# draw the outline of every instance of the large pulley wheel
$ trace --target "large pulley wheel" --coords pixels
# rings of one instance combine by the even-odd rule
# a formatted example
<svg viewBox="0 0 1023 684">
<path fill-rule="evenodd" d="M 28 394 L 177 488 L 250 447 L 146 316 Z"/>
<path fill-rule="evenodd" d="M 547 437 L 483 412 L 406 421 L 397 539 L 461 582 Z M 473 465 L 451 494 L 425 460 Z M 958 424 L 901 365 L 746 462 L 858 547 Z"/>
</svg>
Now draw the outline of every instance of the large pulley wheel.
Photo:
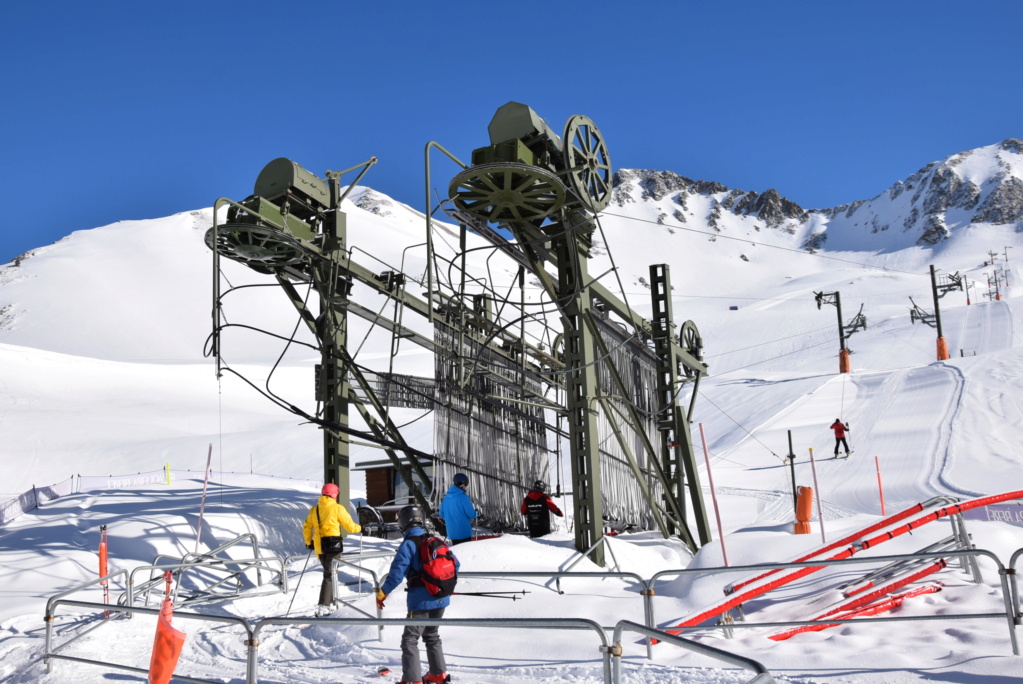
<svg viewBox="0 0 1023 684">
<path fill-rule="evenodd" d="M 690 355 L 697 360 L 702 362 L 703 356 L 703 342 L 695 323 L 688 319 L 682 326 L 679 333 L 679 345 Z M 683 368 L 687 377 L 691 377 L 695 374 L 693 370 L 683 363 Z"/>
<path fill-rule="evenodd" d="M 298 241 L 280 230 L 263 226 L 242 224 L 229 224 L 216 228 L 217 249 L 224 257 L 243 263 L 259 272 L 270 273 L 281 268 L 303 262 L 307 255 Z M 205 236 L 205 241 L 210 250 L 214 249 L 214 229 L 210 229 Z"/>
<path fill-rule="evenodd" d="M 581 115 L 574 115 L 567 121 L 563 141 L 567 184 L 569 188 L 587 209 L 595 213 L 604 209 L 610 203 L 612 184 L 612 171 L 606 145 L 598 128 L 588 117 Z"/>
<path fill-rule="evenodd" d="M 531 221 L 544 218 L 557 211 L 564 205 L 566 193 L 564 185 L 555 174 L 544 169 L 524 164 L 508 163 L 494 163 L 474 166 L 458 174 L 450 183 L 449 196 L 457 209 L 472 216 L 494 222 L 503 221 Z"/>
</svg>

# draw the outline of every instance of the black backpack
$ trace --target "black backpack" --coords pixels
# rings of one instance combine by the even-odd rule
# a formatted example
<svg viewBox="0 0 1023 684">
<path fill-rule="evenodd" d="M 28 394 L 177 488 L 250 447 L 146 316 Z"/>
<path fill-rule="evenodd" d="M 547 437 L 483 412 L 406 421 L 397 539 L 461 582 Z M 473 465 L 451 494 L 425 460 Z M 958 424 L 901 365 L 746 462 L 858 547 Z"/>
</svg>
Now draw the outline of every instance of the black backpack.
<svg viewBox="0 0 1023 684">
<path fill-rule="evenodd" d="M 455 558 L 451 550 L 441 538 L 426 534 L 410 538 L 415 542 L 419 557 L 422 563 L 422 571 L 414 574 L 410 578 L 410 586 L 424 586 L 431 595 L 436 598 L 441 598 L 449 596 L 453 593 L 457 580 Z"/>
</svg>

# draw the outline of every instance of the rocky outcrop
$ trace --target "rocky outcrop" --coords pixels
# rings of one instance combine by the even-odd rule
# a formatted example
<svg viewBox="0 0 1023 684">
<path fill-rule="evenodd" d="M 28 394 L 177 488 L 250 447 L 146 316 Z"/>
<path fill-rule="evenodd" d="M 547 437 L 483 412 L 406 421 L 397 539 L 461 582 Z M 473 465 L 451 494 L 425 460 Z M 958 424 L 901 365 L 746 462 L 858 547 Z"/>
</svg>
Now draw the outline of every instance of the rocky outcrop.
<svg viewBox="0 0 1023 684">
<path fill-rule="evenodd" d="M 697 229 L 703 224 L 712 231 L 721 232 L 736 224 L 729 221 L 728 216 L 744 217 L 744 229 L 755 230 L 770 229 L 795 234 L 809 222 L 813 229 L 802 238 L 802 248 L 811 251 L 823 248 L 829 231 L 863 231 L 868 235 L 878 235 L 894 229 L 905 233 L 909 244 L 933 246 L 947 239 L 965 223 L 1016 224 L 1023 233 L 1023 158 L 1023 139 L 1009 138 L 997 144 L 952 155 L 944 160 L 929 163 L 904 180 L 898 181 L 878 196 L 830 208 L 806 210 L 784 197 L 775 188 L 761 192 L 732 189 L 717 182 L 694 180 L 670 171 L 622 169 L 615 172 L 612 201 L 620 207 L 628 203 L 660 202 L 657 222 L 669 228 L 676 223 L 686 223 Z M 892 237 L 886 237 L 886 245 L 893 245 Z M 667 199 L 676 206 L 662 204 Z"/>
<path fill-rule="evenodd" d="M 767 228 L 778 228 L 790 220 L 804 221 L 807 213 L 799 205 L 784 198 L 773 188 L 762 193 L 731 189 L 719 183 L 710 181 L 696 181 L 670 171 L 620 169 L 615 173 L 611 201 L 619 206 L 638 201 L 659 201 L 669 197 L 683 209 L 688 209 L 688 199 L 697 195 L 713 198 L 713 206 L 708 218 L 711 227 L 716 228 L 723 211 L 729 211 L 740 216 L 750 216 L 760 219 Z M 674 217 L 685 223 L 684 215 L 675 210 Z M 789 232 L 795 232 L 793 227 L 784 228 Z"/>
<path fill-rule="evenodd" d="M 351 197 L 352 203 L 359 208 L 382 217 L 389 216 L 393 214 L 391 210 L 394 206 L 393 202 L 385 196 L 367 188 L 362 192 Z"/>
<path fill-rule="evenodd" d="M 1000 224 L 1012 223 L 1023 220 L 1023 180 L 1015 177 L 1008 177 L 1000 180 L 971 219 L 975 222 L 986 222 Z"/>
<path fill-rule="evenodd" d="M 784 198 L 774 189 L 770 189 L 761 194 L 754 192 L 747 193 L 735 206 L 735 212 L 744 215 L 753 215 L 762 220 L 768 228 L 780 228 L 787 220 L 798 220 L 804 217 L 806 213 L 798 204 Z M 794 232 L 794 228 L 789 227 L 788 232 Z"/>
<path fill-rule="evenodd" d="M 944 217 L 940 214 L 930 214 L 925 220 L 923 233 L 916 243 L 921 246 L 932 246 L 948 238 L 950 233 L 945 223 Z"/>
</svg>

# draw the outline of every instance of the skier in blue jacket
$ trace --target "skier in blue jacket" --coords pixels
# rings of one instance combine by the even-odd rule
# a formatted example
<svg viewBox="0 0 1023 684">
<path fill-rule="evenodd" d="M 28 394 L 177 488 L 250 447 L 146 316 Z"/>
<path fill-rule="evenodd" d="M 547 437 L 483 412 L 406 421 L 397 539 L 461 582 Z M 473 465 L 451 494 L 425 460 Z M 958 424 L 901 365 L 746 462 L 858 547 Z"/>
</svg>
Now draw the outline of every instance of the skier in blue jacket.
<svg viewBox="0 0 1023 684">
<path fill-rule="evenodd" d="M 472 536 L 471 521 L 479 516 L 466 491 L 469 484 L 469 477 L 462 473 L 458 473 L 453 477 L 453 482 L 443 499 L 439 509 L 439 516 L 444 521 L 447 535 L 453 546 L 471 540 Z"/>
<path fill-rule="evenodd" d="M 427 534 L 419 506 L 406 506 L 399 511 L 398 521 L 404 536 L 382 586 L 376 594 L 377 606 L 382 609 L 386 598 L 404 579 L 408 578 L 407 597 L 408 618 L 440 619 L 451 601 L 449 597 L 437 598 L 432 595 L 418 578 L 422 571 L 422 560 L 419 555 L 416 537 Z M 406 625 L 401 639 L 402 661 L 402 680 L 397 684 L 440 684 L 451 681 L 446 672 L 446 664 L 438 627 L 427 627 Z M 425 645 L 429 667 L 429 673 L 421 679 L 421 665 L 418 643 L 421 636 Z M 455 558 L 456 571 L 460 562 Z"/>
</svg>

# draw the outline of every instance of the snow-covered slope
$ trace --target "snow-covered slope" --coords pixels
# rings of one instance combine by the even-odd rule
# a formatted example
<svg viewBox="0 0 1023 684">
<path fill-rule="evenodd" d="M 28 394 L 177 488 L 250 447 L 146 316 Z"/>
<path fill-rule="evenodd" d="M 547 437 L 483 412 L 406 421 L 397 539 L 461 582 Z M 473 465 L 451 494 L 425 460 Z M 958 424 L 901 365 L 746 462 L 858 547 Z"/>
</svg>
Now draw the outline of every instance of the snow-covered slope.
<svg viewBox="0 0 1023 684">
<path fill-rule="evenodd" d="M 785 560 L 818 543 L 818 535 L 792 536 L 789 470 L 782 463 L 792 433 L 799 485 L 817 485 L 829 538 L 879 519 L 878 466 L 890 511 L 938 493 L 972 497 L 1021 487 L 1017 427 L 1023 415 L 1023 298 L 1018 298 L 1014 256 L 1023 244 L 1008 189 L 1019 176 L 1019 146 L 1007 141 L 932 166 L 855 209 L 803 211 L 774 192 L 746 193 L 663 173 L 621 170 L 614 203 L 601 217 L 591 272 L 638 310 L 649 308 L 649 263 L 670 264 L 676 320 L 698 324 L 711 374 L 701 385 L 693 420 L 706 430 L 731 563 Z M 211 213 L 202 211 L 82 231 L 0 268 L 0 451 L 8 496 L 78 474 L 122 474 L 171 467 L 201 471 L 211 443 L 220 502 L 208 511 L 204 544 L 253 530 L 277 553 L 305 554 L 295 530 L 311 492 L 292 492 L 216 472 L 260 472 L 306 479 L 319 478 L 321 435 L 229 373 L 218 379 L 201 352 L 211 324 L 211 256 L 202 241 Z M 97 526 L 110 524 L 119 563 L 148 563 L 155 552 L 191 550 L 199 486 L 165 488 L 144 487 L 63 498 L 0 530 L 0 561 L 5 585 L 20 597 L 0 613 L 1 681 L 101 681 L 105 674 L 62 664 L 47 678 L 37 664 L 42 599 L 90 576 Z M 712 643 L 760 659 L 786 682 L 1007 681 L 1023 672 L 1009 652 L 1004 621 L 914 623 L 914 629 L 855 625 L 778 644 L 757 633 Z M 556 640 L 539 650 L 531 633 L 509 634 L 500 652 L 480 648 L 478 635 L 450 632 L 451 669 L 464 681 L 594 682 L 597 671 L 583 647 Z M 271 681 L 362 681 L 369 663 L 395 663 L 396 634 L 391 629 L 380 646 L 362 634 L 317 627 L 274 634 L 276 655 L 302 663 L 300 668 L 274 669 Z M 424 272 L 422 215 L 374 191 L 358 188 L 345 206 L 356 259 L 377 271 L 401 268 L 416 279 Z M 240 327 L 225 336 L 224 358 L 266 390 L 312 410 L 312 352 L 293 347 L 272 377 L 266 377 L 286 343 Z M 605 624 L 641 615 L 622 582 L 587 583 L 562 595 L 539 590 L 516 608 L 464 599 L 452 617 L 590 614 Z M 563 529 L 548 542 L 505 539 L 466 549 L 463 563 L 483 569 L 565 565 L 572 537 Z M 297 326 L 294 310 L 275 286 L 235 291 L 225 306 L 230 322 L 266 328 L 287 338 Z M 959 271 L 971 285 L 972 303 L 958 290 L 941 299 L 943 330 L 954 359 L 935 363 L 935 329 L 909 319 L 910 299 L 931 310 L 929 265 L 945 273 Z M 997 575 L 976 587 L 954 575 L 949 588 L 912 606 L 918 613 L 986 611 L 999 602 Z M 632 682 L 745 682 L 740 672 L 673 669 L 693 663 L 677 653 L 647 666 L 630 643 Z M 680 618 L 719 598 L 725 579 L 710 577 L 671 582 L 658 592 L 658 620 Z M 676 546 L 639 534 L 619 540 L 626 568 L 643 574 L 686 563 Z M 861 309 L 869 324 L 848 339 L 854 372 L 838 375 L 836 309 L 815 304 L 814 292 L 841 292 L 845 323 Z M 192 662 L 217 677 L 216 661 L 236 658 L 240 648 L 234 635 L 215 634 L 190 641 Z M 352 340 L 362 362 L 387 368 L 390 342 L 353 318 Z M 991 522 L 974 530 L 975 542 L 1007 555 L 1023 545 L 1021 528 Z M 985 297 L 991 251 L 1006 254 L 1010 285 L 997 300 Z M 836 416 L 850 421 L 853 458 L 832 460 L 829 425 Z M 394 370 L 428 376 L 433 370 L 431 356 L 403 345 Z M 479 249 L 475 269 L 494 283 L 511 283 L 515 270 Z M 247 616 L 284 612 L 289 596 L 231 605 L 226 611 Z M 952 228 L 936 246 L 922 242 L 926 204 Z M 126 628 L 116 635 L 120 654 L 136 657 L 149 637 Z M 228 261 L 224 277 L 231 285 L 273 283 Z M 411 424 L 405 434 L 413 444 L 429 451 L 433 431 L 427 418 Z M 722 564 L 716 542 L 703 548 L 693 562 L 705 568 Z M 309 571 L 297 601 L 308 608 L 315 599 L 316 572 Z M 441 225 L 437 248 L 454 255 L 459 236 Z M 374 312 L 386 304 L 357 289 L 352 296 Z M 966 198 L 966 180 L 980 189 L 970 210 Z M 900 541 L 899 551 L 925 543 L 922 535 Z M 888 231 L 863 223 L 867 215 L 888 221 Z M 823 231 L 828 239 L 804 250 L 807 237 Z M 403 424 L 419 414 L 394 410 L 391 419 Z M 816 451 L 816 484 L 807 456 Z M 366 448 L 356 458 L 380 456 Z"/>
</svg>

